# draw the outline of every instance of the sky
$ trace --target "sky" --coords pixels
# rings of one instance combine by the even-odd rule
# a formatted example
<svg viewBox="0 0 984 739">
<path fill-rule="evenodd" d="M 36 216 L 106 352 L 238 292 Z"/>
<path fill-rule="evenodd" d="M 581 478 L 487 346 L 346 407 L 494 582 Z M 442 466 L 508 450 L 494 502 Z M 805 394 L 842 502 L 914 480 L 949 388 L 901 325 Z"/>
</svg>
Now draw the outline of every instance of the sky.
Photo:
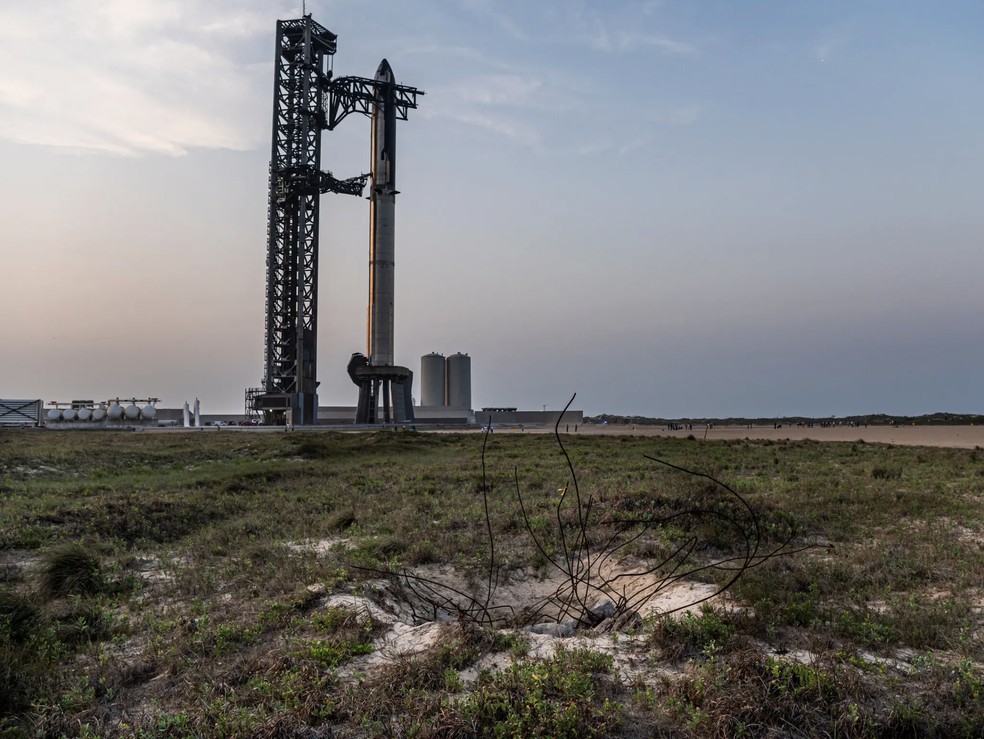
<svg viewBox="0 0 984 739">
<path fill-rule="evenodd" d="M 562 407 L 574 392 L 584 412 L 679 417 L 984 412 L 984 210 L 980 198 L 984 162 L 984 3 L 967 2 L 734 0 L 503 0 L 310 0 L 305 9 L 339 37 L 334 74 L 370 76 L 386 56 L 399 81 L 427 92 L 399 129 L 396 265 L 396 361 L 417 371 L 421 354 L 470 354 L 474 406 Z M 158 397 L 166 408 L 200 397 L 203 412 L 240 412 L 245 387 L 260 384 L 263 368 L 266 214 L 276 19 L 300 17 L 301 2 L 270 0 L 0 0 L 0 397 L 53 400 Z M 368 279 L 368 201 L 329 194 L 322 199 L 318 365 L 321 405 L 354 405 L 358 392 L 344 371 L 351 352 L 364 350 Z M 323 139 L 323 168 L 346 178 L 369 168 L 369 119 L 352 115 Z"/>
</svg>

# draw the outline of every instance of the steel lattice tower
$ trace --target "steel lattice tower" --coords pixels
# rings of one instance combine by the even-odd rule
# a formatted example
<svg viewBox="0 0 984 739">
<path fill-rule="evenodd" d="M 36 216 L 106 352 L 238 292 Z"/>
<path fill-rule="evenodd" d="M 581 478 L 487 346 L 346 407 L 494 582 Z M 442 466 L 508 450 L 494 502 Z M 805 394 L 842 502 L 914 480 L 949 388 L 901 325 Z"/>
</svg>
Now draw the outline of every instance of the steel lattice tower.
<svg viewBox="0 0 984 739">
<path fill-rule="evenodd" d="M 317 423 L 317 318 L 319 210 L 320 194 L 327 192 L 361 195 L 368 176 L 339 180 L 320 169 L 322 131 L 328 127 L 325 103 L 332 76 L 325 63 L 336 51 L 336 35 L 305 15 L 302 19 L 278 21 L 277 28 L 272 138 L 269 185 L 264 394 L 256 398 L 256 407 L 265 411 L 269 422 L 282 422 L 288 419 L 299 425 Z"/>
</svg>

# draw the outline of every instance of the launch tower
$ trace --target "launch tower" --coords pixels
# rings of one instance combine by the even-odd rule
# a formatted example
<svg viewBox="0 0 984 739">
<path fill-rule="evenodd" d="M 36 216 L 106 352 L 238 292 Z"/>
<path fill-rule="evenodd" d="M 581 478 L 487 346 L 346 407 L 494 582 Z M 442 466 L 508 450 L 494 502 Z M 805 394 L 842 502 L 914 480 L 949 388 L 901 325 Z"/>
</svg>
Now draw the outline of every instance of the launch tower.
<svg viewBox="0 0 984 739">
<path fill-rule="evenodd" d="M 391 128 L 396 119 L 406 120 L 408 109 L 416 107 L 417 90 L 385 80 L 353 77 L 333 78 L 330 62 L 336 50 L 337 36 L 305 14 L 301 19 L 277 22 L 272 138 L 269 184 L 264 387 L 247 390 L 247 410 L 262 411 L 267 423 L 317 424 L 317 320 L 319 212 L 320 195 L 329 192 L 361 196 L 370 174 L 340 180 L 321 168 L 321 131 L 332 130 L 352 111 L 374 116 L 385 94 Z"/>
<path fill-rule="evenodd" d="M 277 21 L 272 140 L 269 183 L 264 391 L 255 398 L 256 409 L 263 410 L 267 421 L 279 423 L 289 420 L 298 425 L 317 423 L 317 316 L 319 209 L 320 194 L 328 192 L 361 195 L 368 176 L 339 180 L 329 172 L 321 171 L 321 131 L 329 126 L 324 108 L 332 73 L 325 64 L 336 52 L 336 35 L 305 15 L 302 19 Z"/>
</svg>

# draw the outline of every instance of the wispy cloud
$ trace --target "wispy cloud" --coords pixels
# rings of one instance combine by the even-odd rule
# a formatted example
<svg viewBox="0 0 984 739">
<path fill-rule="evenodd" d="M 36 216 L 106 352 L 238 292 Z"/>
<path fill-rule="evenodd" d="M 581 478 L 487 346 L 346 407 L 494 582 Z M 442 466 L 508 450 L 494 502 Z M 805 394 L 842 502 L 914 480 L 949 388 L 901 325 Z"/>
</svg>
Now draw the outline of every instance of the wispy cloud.
<svg viewBox="0 0 984 739">
<path fill-rule="evenodd" d="M 516 106 L 526 104 L 532 101 L 537 93 L 542 87 L 542 82 L 538 79 L 516 75 L 482 75 L 467 80 L 456 86 L 452 92 L 461 100 L 496 106 Z"/>
<path fill-rule="evenodd" d="M 462 8 L 490 22 L 495 25 L 508 36 L 521 41 L 529 41 L 532 37 L 528 29 L 499 7 L 491 0 L 458 0 Z"/>
<path fill-rule="evenodd" d="M 495 113 L 483 113 L 478 111 L 446 110 L 442 112 L 435 111 L 434 117 L 453 120 L 463 124 L 480 128 L 525 146 L 538 146 L 542 140 L 538 131 L 526 123 L 515 118 Z"/>
<path fill-rule="evenodd" d="M 602 28 L 592 38 L 591 43 L 593 47 L 601 51 L 616 52 L 631 52 L 645 48 L 651 48 L 670 55 L 692 55 L 698 52 L 694 45 L 684 42 L 657 35 L 624 31 L 610 33 Z"/>
<path fill-rule="evenodd" d="M 428 95 L 427 117 L 453 121 L 485 130 L 507 138 L 516 143 L 530 146 L 538 144 L 541 139 L 530 114 L 542 106 L 539 93 L 544 84 L 535 77 L 511 74 L 487 74 L 468 77 L 449 85 L 434 87 Z"/>
<path fill-rule="evenodd" d="M 661 8 L 666 5 L 666 0 L 647 0 L 641 3 L 640 10 L 643 15 L 651 15 L 657 12 Z"/>
<path fill-rule="evenodd" d="M 816 58 L 821 61 L 825 61 L 830 58 L 841 49 L 849 43 L 851 37 L 845 32 L 840 31 L 829 33 L 819 39 L 813 47 L 813 52 Z"/>
<path fill-rule="evenodd" d="M 645 49 L 653 49 L 668 55 L 694 55 L 698 50 L 695 45 L 649 29 L 652 24 L 651 18 L 661 4 L 653 1 L 631 6 L 620 12 L 606 6 L 603 12 L 580 1 L 559 3 L 544 2 L 528 6 L 522 22 L 502 11 L 500 6 L 490 0 L 459 0 L 462 7 L 482 19 L 496 26 L 511 38 L 528 43 L 583 46 L 597 51 L 627 53 Z"/>
<path fill-rule="evenodd" d="M 687 126 L 697 121 L 700 117 L 703 111 L 703 107 L 699 105 L 689 105 L 685 106 L 678 106 L 654 113 L 650 116 L 650 120 L 655 123 L 662 125 L 677 126 Z"/>
<path fill-rule="evenodd" d="M 0 67 L 17 72 L 0 82 L 0 137 L 20 142 L 68 149 L 130 155 L 157 153 L 178 156 L 195 147 L 246 149 L 258 144 L 261 131 L 248 113 L 266 93 L 268 64 L 249 59 L 248 41 L 257 34 L 268 33 L 278 13 L 289 14 L 294 3 L 264 3 L 259 0 L 247 0 L 232 8 L 210 8 L 191 0 L 106 0 L 98 4 L 75 0 L 50 0 L 39 4 L 5 4 L 0 7 Z"/>
<path fill-rule="evenodd" d="M 596 50 L 606 52 L 629 53 L 645 49 L 652 49 L 668 55 L 694 55 L 698 50 L 694 44 L 669 37 L 650 28 L 652 24 L 648 17 L 655 13 L 655 7 L 645 4 L 637 9 L 630 8 L 628 12 L 619 13 L 608 10 L 603 14 L 596 9 L 576 5 L 565 14 L 565 22 L 562 26 L 572 42 L 583 43 Z"/>
<path fill-rule="evenodd" d="M 633 139 L 626 141 L 619 146 L 618 150 L 618 154 L 621 158 L 633 152 L 649 147 L 653 142 L 653 137 L 649 135 L 644 135 Z"/>
<path fill-rule="evenodd" d="M 600 139 L 592 141 L 579 145 L 575 150 L 576 155 L 582 157 L 589 157 L 608 152 L 615 148 L 611 138 L 605 137 Z"/>
<path fill-rule="evenodd" d="M 470 61 L 488 68 L 497 68 L 501 70 L 512 69 L 511 65 L 502 60 L 483 53 L 476 48 L 470 46 L 439 44 L 416 44 L 403 47 L 403 53 L 409 55 L 424 55 Z"/>
<path fill-rule="evenodd" d="M 574 153 L 580 157 L 591 157 L 614 154 L 620 157 L 625 157 L 636 152 L 652 147 L 661 138 L 671 135 L 654 127 L 679 127 L 691 125 L 699 119 L 704 109 L 701 105 L 689 105 L 668 108 L 646 115 L 642 121 L 651 125 L 635 126 L 631 129 L 623 130 L 620 136 L 611 132 L 575 146 Z"/>
</svg>

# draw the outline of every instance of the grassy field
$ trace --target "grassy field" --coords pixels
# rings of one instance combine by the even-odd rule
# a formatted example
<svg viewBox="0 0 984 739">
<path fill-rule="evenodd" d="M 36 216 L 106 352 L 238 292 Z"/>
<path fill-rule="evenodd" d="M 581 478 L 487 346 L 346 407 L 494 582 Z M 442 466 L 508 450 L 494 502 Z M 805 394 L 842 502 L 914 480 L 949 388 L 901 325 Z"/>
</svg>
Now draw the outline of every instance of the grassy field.
<svg viewBox="0 0 984 739">
<path fill-rule="evenodd" d="M 484 444 L 480 434 L 373 433 L 135 433 L 0 431 L 0 736 L 701 736 L 984 736 L 984 506 L 984 451 L 863 444 L 563 436 L 570 460 L 549 435 L 495 433 Z M 735 579 L 726 594 L 687 612 L 651 613 L 643 598 L 620 604 L 617 595 L 645 581 L 704 593 Z M 541 599 L 566 582 L 600 596 L 607 585 L 617 618 L 589 618 L 577 597 L 543 607 Z M 489 591 L 489 581 L 515 597 L 506 610 Z M 575 634 L 543 630 L 541 622 L 566 620 Z"/>
</svg>

